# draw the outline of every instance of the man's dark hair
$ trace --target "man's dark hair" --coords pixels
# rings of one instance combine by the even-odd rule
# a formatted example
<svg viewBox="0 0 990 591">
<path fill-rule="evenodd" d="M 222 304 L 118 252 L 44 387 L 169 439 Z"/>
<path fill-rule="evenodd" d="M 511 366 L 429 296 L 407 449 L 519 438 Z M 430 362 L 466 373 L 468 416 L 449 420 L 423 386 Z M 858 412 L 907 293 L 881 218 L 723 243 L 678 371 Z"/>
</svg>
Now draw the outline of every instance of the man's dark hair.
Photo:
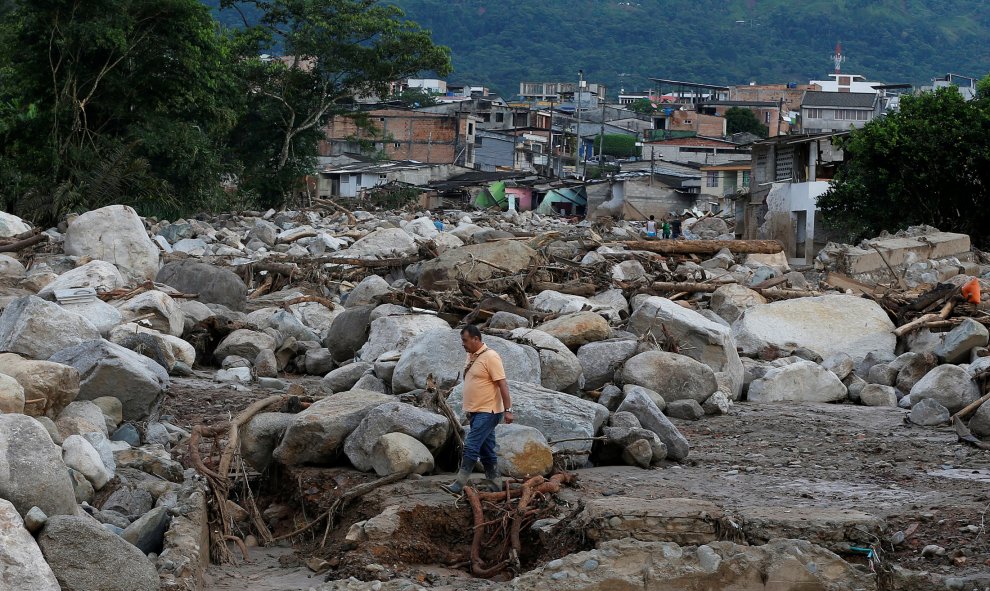
<svg viewBox="0 0 990 591">
<path fill-rule="evenodd" d="M 466 334 L 471 337 L 481 338 L 482 334 L 480 330 L 477 326 L 472 324 L 468 324 L 461 329 L 461 335 Z"/>
</svg>

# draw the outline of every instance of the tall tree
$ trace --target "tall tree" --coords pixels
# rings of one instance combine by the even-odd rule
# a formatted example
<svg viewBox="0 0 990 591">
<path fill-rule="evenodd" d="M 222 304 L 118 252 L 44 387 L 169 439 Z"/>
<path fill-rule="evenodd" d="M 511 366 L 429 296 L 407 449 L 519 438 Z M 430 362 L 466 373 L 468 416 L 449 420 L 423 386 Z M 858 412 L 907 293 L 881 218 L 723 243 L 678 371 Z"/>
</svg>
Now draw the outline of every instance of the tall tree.
<svg viewBox="0 0 990 591">
<path fill-rule="evenodd" d="M 0 191 L 7 206 L 33 217 L 50 218 L 69 210 L 77 210 L 113 202 L 128 203 L 152 212 L 206 203 L 220 195 L 221 145 L 234 119 L 235 82 L 229 67 L 229 51 L 208 10 L 197 0 L 13 0 L 13 13 L 6 15 L 2 41 L 4 61 L 0 66 L 0 104 L 7 105 L 0 127 L 3 138 Z"/>
<path fill-rule="evenodd" d="M 389 83 L 427 70 L 443 76 L 450 72 L 449 50 L 432 44 L 430 33 L 407 21 L 398 9 L 372 0 L 251 0 L 244 2 L 224 1 L 222 5 L 227 9 L 249 4 L 264 14 L 255 26 L 245 20 L 245 28 L 236 34 L 244 58 L 240 65 L 247 87 L 248 115 L 236 128 L 232 147 L 243 165 L 242 186 L 257 193 L 265 205 L 279 204 L 300 187 L 300 179 L 314 170 L 324 126 L 334 115 L 354 110 L 353 97 L 365 95 L 389 96 Z"/>
<path fill-rule="evenodd" d="M 895 231 L 911 225 L 930 224 L 943 230 L 967 233 L 985 248 L 990 242 L 990 145 L 990 79 L 989 75 L 979 83 L 977 98 L 967 103 L 955 88 L 946 88 L 915 96 L 902 97 L 898 111 L 870 122 L 859 130 L 854 130 L 842 145 L 848 162 L 837 172 L 829 191 L 817 201 L 827 223 L 852 239 L 874 236 L 884 230 Z"/>
</svg>

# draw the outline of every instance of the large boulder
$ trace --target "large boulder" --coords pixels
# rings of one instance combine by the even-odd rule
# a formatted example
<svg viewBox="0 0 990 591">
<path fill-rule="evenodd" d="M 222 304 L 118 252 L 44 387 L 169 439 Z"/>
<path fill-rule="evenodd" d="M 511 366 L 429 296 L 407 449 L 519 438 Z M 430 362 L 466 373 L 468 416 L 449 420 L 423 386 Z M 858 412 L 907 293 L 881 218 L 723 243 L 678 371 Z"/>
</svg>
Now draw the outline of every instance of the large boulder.
<svg viewBox="0 0 990 591">
<path fill-rule="evenodd" d="M 263 350 L 274 350 L 277 344 L 274 338 L 269 334 L 248 329 L 239 329 L 230 333 L 215 349 L 214 355 L 217 362 L 221 362 L 228 356 L 235 355 L 246 359 L 253 360 L 257 358 L 259 352 Z"/>
<path fill-rule="evenodd" d="M 536 255 L 535 251 L 521 242 L 509 240 L 473 244 L 445 251 L 439 256 L 420 265 L 418 285 L 426 289 L 430 289 L 444 281 L 461 278 L 473 283 L 486 280 L 497 274 L 503 274 L 507 271 L 513 273 L 524 271 L 532 265 Z"/>
<path fill-rule="evenodd" d="M 372 409 L 353 432 L 346 438 L 343 451 L 356 469 L 369 472 L 373 467 L 373 448 L 381 436 L 388 433 L 403 433 L 416 439 L 426 446 L 430 452 L 434 452 L 446 442 L 450 434 L 450 425 L 448 420 L 444 417 L 405 403 L 395 401 L 382 404 Z"/>
<path fill-rule="evenodd" d="M 95 260 L 70 270 L 60 275 L 53 281 L 39 291 L 37 296 L 49 300 L 54 300 L 56 291 L 78 288 L 92 288 L 99 293 L 108 292 L 126 285 L 126 281 L 115 265 L 105 261 Z"/>
<path fill-rule="evenodd" d="M 585 390 L 595 390 L 603 387 L 607 384 L 614 382 L 616 370 L 620 369 L 627 360 L 637 353 L 638 342 L 634 340 L 627 340 L 611 339 L 606 341 L 591 342 L 580 347 L 577 352 L 577 359 L 581 366 L 585 381 Z"/>
<path fill-rule="evenodd" d="M 344 304 L 345 308 L 352 308 L 357 306 L 376 305 L 379 303 L 379 299 L 390 291 L 390 285 L 385 279 L 377 275 L 368 275 L 351 290 L 347 292 Z"/>
<path fill-rule="evenodd" d="M 538 429 L 520 424 L 519 423 L 496 425 L 495 433 L 498 444 L 497 454 L 499 471 L 504 476 L 523 479 L 539 475 L 548 475 L 554 467 L 552 449 L 549 445 L 546 438 Z"/>
<path fill-rule="evenodd" d="M 89 441 L 79 435 L 70 435 L 63 441 L 62 448 L 63 461 L 66 466 L 82 474 L 97 491 L 104 487 L 113 475 L 104 464 L 99 454 Z"/>
<path fill-rule="evenodd" d="M 269 412 L 256 414 L 240 431 L 240 452 L 243 459 L 256 470 L 263 471 L 269 466 L 273 458 L 273 452 L 280 442 L 286 430 L 295 417 L 293 414 Z"/>
<path fill-rule="evenodd" d="M 65 234 L 64 251 L 67 255 L 85 257 L 114 263 L 128 281 L 138 283 L 155 279 L 159 269 L 159 249 L 149 237 L 141 219 L 132 208 L 124 205 L 113 205 L 84 213 L 70 223 Z"/>
<path fill-rule="evenodd" d="M 0 419 L 0 497 L 11 502 L 23 517 L 34 505 L 38 507 L 48 516 L 74 514 L 77 508 L 72 483 L 62 459 L 61 450 L 52 440 L 46 429 L 36 420 L 25 415 L 15 414 L 1 414 Z"/>
<path fill-rule="evenodd" d="M 57 417 L 65 407 L 77 397 L 80 387 L 79 371 L 72 367 L 57 363 L 27 359 L 13 353 L 0 353 L 0 371 L 16 380 L 24 390 L 25 405 L 24 413 L 33 416 L 47 416 L 51 418 Z"/>
<path fill-rule="evenodd" d="M 687 356 L 663 351 L 649 351 L 639 354 L 626 361 L 621 372 L 622 383 L 646 387 L 655 391 L 667 402 L 690 399 L 700 403 L 704 402 L 717 390 L 718 386 L 714 373 L 710 367 Z"/>
<path fill-rule="evenodd" d="M 97 590 L 102 591 L 158 591 L 160 587 L 159 578 L 155 567 L 142 551 L 89 517 L 59 515 L 50 517 L 38 538 L 38 543 L 45 558 L 55 575 L 63 591 Z"/>
<path fill-rule="evenodd" d="M 643 299 L 630 318 L 626 329 L 638 336 L 649 336 L 661 343 L 673 340 L 669 345 L 676 345 L 681 353 L 709 366 L 718 376 L 723 373 L 723 380 L 728 388 L 727 392 L 736 400 L 741 395 L 745 372 L 736 349 L 736 343 L 729 328 L 712 321 L 663 297 L 649 297 Z"/>
<path fill-rule="evenodd" d="M 455 329 L 442 329 L 425 333 L 413 340 L 403 352 L 393 374 L 392 387 L 397 394 L 427 387 L 427 377 L 432 374 L 440 388 L 450 388 L 457 383 L 466 363 L 466 354 L 463 348 L 459 331 Z M 484 343 L 501 356 L 507 379 L 535 384 L 541 383 L 541 367 L 539 355 L 532 347 L 520 345 L 504 339 L 485 335 Z"/>
<path fill-rule="evenodd" d="M 509 380 L 508 384 L 513 404 L 514 423 L 538 429 L 550 442 L 575 438 L 590 438 L 595 436 L 610 415 L 608 409 L 602 405 L 582 399 L 572 395 L 553 391 L 534 384 Z M 454 388 L 448 399 L 448 403 L 457 415 L 463 419 L 463 383 Z M 567 442 L 555 445 L 555 449 L 586 452 L 591 450 L 592 440 Z"/>
<path fill-rule="evenodd" d="M 25 526 L 24 522 L 12 503 L 0 497 L 0 589 L 15 590 L 20 589 L 34 591 L 60 591 L 60 587 L 51 569 L 45 560 L 36 542 Z"/>
<path fill-rule="evenodd" d="M 206 303 L 221 304 L 233 310 L 243 310 L 245 306 L 247 289 L 240 277 L 231 270 L 192 260 L 185 260 L 166 263 L 158 273 L 156 281 L 170 286 L 184 293 L 197 294 L 197 300 Z"/>
<path fill-rule="evenodd" d="M 368 372 L 373 369 L 373 364 L 366 362 L 353 362 L 337 368 L 329 372 L 321 381 L 321 389 L 328 394 L 347 391 L 353 388 L 358 381 Z"/>
<path fill-rule="evenodd" d="M 335 317 L 327 334 L 322 343 L 331 353 L 335 361 L 342 362 L 352 358 L 368 340 L 369 331 L 371 320 L 371 314 L 377 306 L 371 305 L 365 305 L 348 308 Z"/>
<path fill-rule="evenodd" d="M 753 381 L 749 386 L 748 399 L 753 402 L 838 402 L 847 398 L 847 388 L 834 373 L 813 362 L 801 360 L 791 364 L 771 369 L 761 378 Z"/>
<path fill-rule="evenodd" d="M 78 400 L 92 400 L 105 396 L 113 396 L 122 402 L 124 420 L 141 420 L 149 416 L 158 406 L 170 381 L 167 373 L 161 366 L 147 357 L 103 339 L 85 342 L 62 350 L 51 357 L 50 361 L 74 367 L 80 374 L 80 388 Z"/>
<path fill-rule="evenodd" d="M 590 298 L 577 295 L 563 293 L 551 290 L 544 290 L 534 297 L 532 303 L 533 309 L 549 313 L 565 315 L 581 312 L 596 313 L 611 321 L 618 320 L 628 313 L 628 303 L 619 290 L 608 290 Z"/>
<path fill-rule="evenodd" d="M 412 340 L 424 333 L 436 330 L 448 329 L 450 325 L 444 320 L 434 315 L 426 314 L 410 314 L 406 315 L 393 315 L 380 317 L 373 320 L 370 325 L 368 340 L 357 353 L 357 357 L 364 361 L 373 362 L 385 352 L 405 349 Z"/>
<path fill-rule="evenodd" d="M 274 459 L 285 465 L 296 465 L 310 463 L 328 463 L 337 458 L 347 436 L 353 432 L 372 409 L 386 402 L 393 401 L 392 397 L 379 393 L 360 390 L 353 390 L 329 396 L 313 404 L 308 408 L 296 415 L 288 426 L 280 443 L 274 452 Z"/>
<path fill-rule="evenodd" d="M 933 369 L 914 385 L 910 392 L 910 399 L 913 406 L 925 399 L 933 399 L 954 414 L 980 397 L 980 389 L 967 371 L 957 365 L 942 365 Z"/>
<path fill-rule="evenodd" d="M 418 252 L 418 247 L 414 239 L 400 228 L 381 228 L 374 231 L 358 240 L 347 249 L 340 251 L 339 256 L 345 258 L 368 259 L 372 260 L 376 259 L 399 258 L 408 257 L 414 255 Z"/>
<path fill-rule="evenodd" d="M 372 466 L 377 475 L 382 476 L 403 472 L 419 474 L 427 474 L 433 470 L 435 463 L 432 454 L 420 441 L 403 433 L 394 432 L 382 435 L 373 447 L 371 455 Z"/>
<path fill-rule="evenodd" d="M 11 238 L 23 234 L 32 230 L 31 226 L 16 215 L 0 211 L 0 238 Z"/>
<path fill-rule="evenodd" d="M 181 362 L 192 368 L 196 358 L 196 351 L 194 346 L 180 338 L 169 334 L 164 334 L 136 323 L 126 323 L 114 328 L 108 336 L 108 340 L 129 349 L 140 353 L 155 361 L 167 371 L 171 371 L 177 362 Z"/>
<path fill-rule="evenodd" d="M 904 354 L 897 359 L 900 368 L 897 375 L 896 384 L 897 389 L 905 393 L 910 393 L 914 386 L 919 381 L 929 372 L 938 365 L 938 358 L 932 353 L 918 353 L 910 352 Z"/>
<path fill-rule="evenodd" d="M 578 312 L 565 315 L 539 325 L 537 329 L 554 337 L 567 346 L 575 349 L 589 343 L 604 340 L 609 337 L 610 331 L 608 322 L 597 312 Z"/>
<path fill-rule="evenodd" d="M 0 254 L 0 281 L 18 282 L 26 277 L 26 270 L 23 264 L 15 258 L 4 254 Z"/>
<path fill-rule="evenodd" d="M 124 320 L 129 322 L 139 317 L 156 331 L 178 337 L 183 334 L 185 315 L 174 300 L 168 294 L 153 289 L 140 294 L 119 304 L 118 308 L 121 312 Z"/>
<path fill-rule="evenodd" d="M 88 320 L 53 303 L 34 296 L 25 296 L 16 299 L 5 308 L 0 316 L 0 350 L 24 355 L 36 359 L 46 359 L 59 350 L 91 340 L 101 338 L 98 329 Z"/>
<path fill-rule="evenodd" d="M 676 461 L 682 461 L 688 457 L 690 446 L 687 440 L 660 410 L 647 393 L 641 389 L 630 389 L 626 394 L 624 399 L 617 409 L 617 413 L 624 412 L 630 413 L 638 419 L 641 426 L 657 435 L 662 443 L 666 446 L 667 452 L 666 457 Z"/>
<path fill-rule="evenodd" d="M 985 438 L 990 436 L 990 403 L 984 402 L 977 410 L 969 422 L 968 427 L 976 436 Z M 921 402 L 912 409 L 912 416 L 916 409 L 926 402 L 932 402 L 929 400 Z M 942 422 L 947 422 L 947 418 Z"/>
<path fill-rule="evenodd" d="M 945 335 L 943 340 L 934 353 L 946 363 L 961 363 L 969 361 L 970 352 L 973 348 L 986 346 L 990 337 L 990 331 L 982 324 L 970 318 L 965 318 L 962 322 Z"/>
<path fill-rule="evenodd" d="M 731 324 L 737 320 L 747 309 L 768 303 L 762 295 L 755 291 L 739 284 L 734 283 L 721 286 L 713 292 L 709 307 L 716 314 Z"/>
<path fill-rule="evenodd" d="M 744 355 L 755 357 L 779 351 L 787 352 L 800 348 L 806 348 L 825 358 L 844 352 L 858 362 L 871 352 L 893 353 L 896 345 L 895 327 L 885 312 L 875 301 L 851 295 L 828 295 L 810 298 L 802 298 L 780 301 L 748 309 L 732 328 L 736 343 Z"/>
<path fill-rule="evenodd" d="M 541 373 L 541 385 L 546 388 L 557 391 L 572 391 L 584 388 L 584 383 L 581 365 L 576 355 L 559 340 L 552 336 L 539 330 L 524 328 L 511 330 L 510 337 L 517 342 L 531 346 L 537 350 L 540 359 Z"/>
</svg>

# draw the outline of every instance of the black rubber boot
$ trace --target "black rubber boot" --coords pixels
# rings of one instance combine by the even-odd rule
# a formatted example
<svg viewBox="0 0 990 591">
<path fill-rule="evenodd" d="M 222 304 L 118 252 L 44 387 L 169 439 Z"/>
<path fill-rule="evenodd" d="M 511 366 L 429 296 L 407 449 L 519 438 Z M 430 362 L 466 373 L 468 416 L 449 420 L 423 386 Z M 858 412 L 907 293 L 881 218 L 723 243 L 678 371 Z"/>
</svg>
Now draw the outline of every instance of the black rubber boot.
<svg viewBox="0 0 990 591">
<path fill-rule="evenodd" d="M 467 484 L 469 478 L 473 470 L 473 466 L 467 467 L 462 462 L 462 465 L 457 473 L 455 481 L 448 485 L 443 486 L 444 489 L 453 494 L 461 494 L 464 488 Z"/>
<path fill-rule="evenodd" d="M 489 485 L 490 492 L 500 492 L 502 489 L 502 481 L 496 464 L 492 466 L 485 466 L 485 478 Z"/>
</svg>

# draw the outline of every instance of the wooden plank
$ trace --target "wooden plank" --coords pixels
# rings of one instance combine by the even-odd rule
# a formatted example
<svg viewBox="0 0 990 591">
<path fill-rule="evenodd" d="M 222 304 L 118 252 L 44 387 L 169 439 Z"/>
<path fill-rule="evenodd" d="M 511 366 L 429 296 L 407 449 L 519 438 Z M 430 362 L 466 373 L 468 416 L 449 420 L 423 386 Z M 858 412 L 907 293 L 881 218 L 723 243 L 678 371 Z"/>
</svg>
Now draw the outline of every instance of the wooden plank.
<svg viewBox="0 0 990 591">
<path fill-rule="evenodd" d="M 774 254 L 783 252 L 783 247 L 779 241 L 775 240 L 661 240 L 652 240 L 625 241 L 618 243 L 632 250 L 641 250 L 668 255 L 672 254 L 689 255 L 693 254 L 702 255 L 714 255 L 725 248 L 734 254 Z"/>
</svg>

